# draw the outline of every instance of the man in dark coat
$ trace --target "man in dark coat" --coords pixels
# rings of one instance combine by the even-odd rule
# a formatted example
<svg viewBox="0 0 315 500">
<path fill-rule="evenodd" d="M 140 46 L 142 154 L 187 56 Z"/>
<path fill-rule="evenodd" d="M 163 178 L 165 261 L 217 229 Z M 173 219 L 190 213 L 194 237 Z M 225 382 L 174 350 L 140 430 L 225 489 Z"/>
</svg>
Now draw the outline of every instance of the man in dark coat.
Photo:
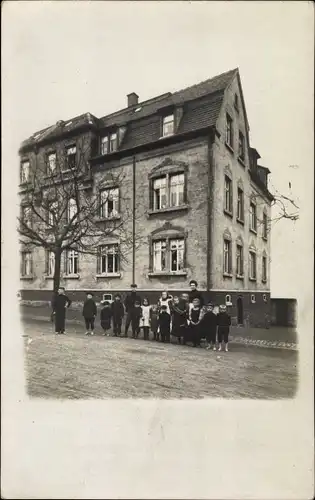
<svg viewBox="0 0 315 500">
<path fill-rule="evenodd" d="M 206 338 L 207 342 L 207 349 L 213 348 L 213 350 L 216 350 L 216 345 L 217 325 L 218 319 L 216 314 L 214 312 L 214 305 L 211 303 L 209 303 L 206 308 L 206 311 L 201 324 L 202 336 Z"/>
<path fill-rule="evenodd" d="M 113 326 L 114 335 L 117 336 L 121 334 L 121 329 L 122 321 L 124 314 L 124 306 L 122 302 L 121 303 L 121 298 L 120 294 L 116 294 L 114 300 L 111 305 L 112 310 Z"/>
<path fill-rule="evenodd" d="M 141 303 L 141 301 L 140 297 L 137 293 L 137 285 L 132 283 L 131 287 L 131 291 L 127 296 L 124 303 L 125 304 L 126 314 L 127 314 L 125 326 L 125 337 L 129 336 L 128 335 L 128 329 L 134 318 L 135 301 Z"/>
<path fill-rule="evenodd" d="M 201 292 L 197 289 L 198 285 L 197 281 L 195 280 L 191 280 L 189 284 L 191 289 L 190 293 L 189 294 L 189 301 L 192 305 L 193 300 L 196 298 L 198 298 L 200 302 L 200 306 L 201 308 L 204 304 L 204 301 Z"/>
<path fill-rule="evenodd" d="M 88 334 L 94 335 L 94 324 L 97 313 L 97 309 L 96 304 L 93 298 L 93 293 L 89 292 L 88 291 L 86 301 L 84 302 L 83 309 L 82 313 L 85 321 L 86 331 L 86 335 L 90 335 Z"/>
<path fill-rule="evenodd" d="M 65 327 L 66 309 L 70 307 L 71 301 L 65 294 L 65 290 L 63 287 L 59 287 L 58 292 L 55 296 L 53 300 L 52 306 L 55 323 L 55 334 L 65 334 Z"/>
</svg>

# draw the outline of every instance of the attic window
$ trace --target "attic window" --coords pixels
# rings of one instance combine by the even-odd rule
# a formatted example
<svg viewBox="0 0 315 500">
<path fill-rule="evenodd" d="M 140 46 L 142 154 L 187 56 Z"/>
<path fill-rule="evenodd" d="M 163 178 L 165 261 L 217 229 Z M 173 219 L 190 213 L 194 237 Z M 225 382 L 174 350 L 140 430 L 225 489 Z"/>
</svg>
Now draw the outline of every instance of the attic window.
<svg viewBox="0 0 315 500">
<path fill-rule="evenodd" d="M 37 133 L 34 137 L 34 139 L 38 139 L 41 135 L 40 132 L 38 135 Z"/>
<path fill-rule="evenodd" d="M 138 107 L 133 111 L 136 113 L 142 110 L 142 107 L 140 107 L 142 106 Z"/>
<path fill-rule="evenodd" d="M 238 96 L 239 95 L 235 94 L 234 99 L 234 106 L 237 111 L 239 111 L 239 101 Z"/>
<path fill-rule="evenodd" d="M 67 123 L 66 122 L 66 126 L 70 126 L 72 123 L 72 121 L 71 121 Z"/>
<path fill-rule="evenodd" d="M 165 137 L 174 134 L 174 114 L 163 117 L 163 121 L 162 136 Z"/>
</svg>

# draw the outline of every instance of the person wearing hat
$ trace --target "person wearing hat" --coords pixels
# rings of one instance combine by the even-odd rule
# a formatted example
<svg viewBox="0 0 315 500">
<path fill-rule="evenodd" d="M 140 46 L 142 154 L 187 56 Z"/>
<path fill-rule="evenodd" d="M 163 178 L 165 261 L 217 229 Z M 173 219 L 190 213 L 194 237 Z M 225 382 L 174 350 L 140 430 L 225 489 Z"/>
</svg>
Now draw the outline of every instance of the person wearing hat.
<svg viewBox="0 0 315 500">
<path fill-rule="evenodd" d="M 55 334 L 65 334 L 65 329 L 66 309 L 70 307 L 71 301 L 65 294 L 65 288 L 60 286 L 57 293 L 54 297 L 52 303 L 52 314 L 54 318 L 55 322 Z"/>
<path fill-rule="evenodd" d="M 125 333 L 125 337 L 129 336 L 128 335 L 128 330 L 131 323 L 135 321 L 135 304 L 136 302 L 141 303 L 141 299 L 139 295 L 137 293 L 137 285 L 132 283 L 131 287 L 131 291 L 126 297 L 124 302 L 126 313 Z"/>
<path fill-rule="evenodd" d="M 225 345 L 225 349 L 226 353 L 228 350 L 229 330 L 230 332 L 231 319 L 230 315 L 227 313 L 225 305 L 220 305 L 219 308 L 219 312 L 217 316 L 218 332 L 218 337 L 219 349 L 217 350 L 221 351 L 222 347 L 222 340 L 224 341 Z"/>
<path fill-rule="evenodd" d="M 189 300 L 190 304 L 192 304 L 194 299 L 197 298 L 199 299 L 201 308 L 204 304 L 204 301 L 201 292 L 196 288 L 198 288 L 198 284 L 196 280 L 191 280 L 189 284 L 191 289 L 190 293 L 189 294 Z"/>
<path fill-rule="evenodd" d="M 201 327 L 202 331 L 202 336 L 206 338 L 207 342 L 207 346 L 206 349 L 211 349 L 211 346 L 215 352 L 216 348 L 216 344 L 217 324 L 217 316 L 214 312 L 214 306 L 212 303 L 208 303 L 206 307 L 206 311 L 202 321 Z"/>
</svg>

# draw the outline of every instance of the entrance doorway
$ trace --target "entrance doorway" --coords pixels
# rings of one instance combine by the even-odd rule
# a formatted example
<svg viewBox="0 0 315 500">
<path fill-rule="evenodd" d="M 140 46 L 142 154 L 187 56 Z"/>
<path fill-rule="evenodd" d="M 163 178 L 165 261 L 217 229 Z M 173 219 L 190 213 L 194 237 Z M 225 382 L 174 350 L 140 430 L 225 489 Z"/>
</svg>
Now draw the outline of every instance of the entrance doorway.
<svg viewBox="0 0 315 500">
<path fill-rule="evenodd" d="M 237 300 L 237 321 L 238 325 L 243 325 L 244 321 L 243 301 L 242 297 L 238 297 Z"/>
</svg>

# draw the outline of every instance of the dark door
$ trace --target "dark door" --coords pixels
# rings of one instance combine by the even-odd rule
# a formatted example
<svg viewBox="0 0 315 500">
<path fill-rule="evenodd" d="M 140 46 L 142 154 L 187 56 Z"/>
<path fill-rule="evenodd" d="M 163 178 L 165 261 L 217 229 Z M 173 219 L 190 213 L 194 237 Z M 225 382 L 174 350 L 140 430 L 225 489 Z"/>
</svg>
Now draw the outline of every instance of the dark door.
<svg viewBox="0 0 315 500">
<path fill-rule="evenodd" d="M 237 300 L 237 321 L 239 325 L 243 325 L 244 321 L 243 305 L 243 301 L 242 297 L 238 297 Z"/>
<path fill-rule="evenodd" d="M 276 322 L 277 326 L 288 326 L 288 302 L 279 300 L 276 305 Z"/>
</svg>

